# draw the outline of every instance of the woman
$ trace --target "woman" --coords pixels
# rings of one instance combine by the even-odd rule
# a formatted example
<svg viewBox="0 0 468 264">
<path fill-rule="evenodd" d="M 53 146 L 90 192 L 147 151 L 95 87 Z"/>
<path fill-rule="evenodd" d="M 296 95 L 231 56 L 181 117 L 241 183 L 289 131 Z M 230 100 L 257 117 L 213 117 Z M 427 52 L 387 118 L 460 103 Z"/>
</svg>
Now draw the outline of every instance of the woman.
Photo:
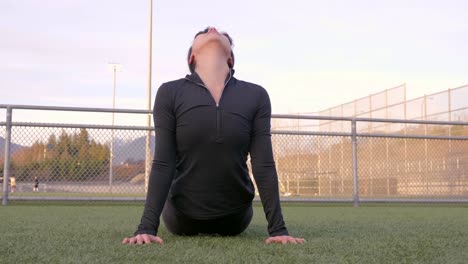
<svg viewBox="0 0 468 264">
<path fill-rule="evenodd" d="M 191 74 L 185 78 L 162 84 L 157 93 L 154 109 L 155 132 L 157 144 L 150 177 L 146 202 L 141 222 L 133 237 L 125 238 L 122 242 L 128 244 L 164 243 L 157 235 L 161 213 L 168 231 L 178 235 L 215 234 L 230 236 L 242 233 L 248 226 L 252 218 L 252 201 L 254 197 L 254 187 L 250 179 L 246 161 L 250 152 L 253 173 L 260 195 L 268 223 L 269 236 L 265 243 L 303 243 L 304 239 L 289 236 L 283 218 L 279 200 L 278 181 L 272 153 L 270 129 L 271 107 L 267 91 L 258 85 L 238 80 L 233 77 L 234 55 L 232 51 L 232 40 L 227 33 L 220 33 L 212 26 L 196 34 L 187 58 Z"/>
</svg>

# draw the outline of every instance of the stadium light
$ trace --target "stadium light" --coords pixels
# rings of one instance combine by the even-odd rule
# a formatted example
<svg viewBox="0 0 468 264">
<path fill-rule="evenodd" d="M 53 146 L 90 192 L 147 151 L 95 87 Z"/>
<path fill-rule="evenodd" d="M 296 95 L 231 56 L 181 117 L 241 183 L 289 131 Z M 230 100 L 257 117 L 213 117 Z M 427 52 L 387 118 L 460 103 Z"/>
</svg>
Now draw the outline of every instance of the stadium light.
<svg viewBox="0 0 468 264">
<path fill-rule="evenodd" d="M 116 113 L 112 112 L 112 124 L 110 148 L 109 170 L 109 189 L 111 193 L 112 191 L 113 179 L 113 160 L 114 156 L 113 152 L 114 134 L 115 114 Z M 112 107 L 113 111 L 115 108 L 115 104 L 116 84 L 116 75 L 117 71 L 121 71 L 122 67 L 122 65 L 118 63 L 108 63 L 108 67 L 112 70 L 113 74 L 113 92 Z"/>
<path fill-rule="evenodd" d="M 151 112 L 151 98 L 152 64 L 152 20 L 153 2 L 154 1 L 150 0 L 149 15 L 149 40 L 148 69 L 147 104 L 147 110 Z M 147 192 L 148 188 L 150 168 L 150 162 L 151 158 L 150 145 L 151 130 L 149 129 L 151 126 L 151 115 L 152 114 L 148 113 L 147 118 L 147 127 L 148 127 L 146 139 L 145 156 L 145 193 Z"/>
</svg>

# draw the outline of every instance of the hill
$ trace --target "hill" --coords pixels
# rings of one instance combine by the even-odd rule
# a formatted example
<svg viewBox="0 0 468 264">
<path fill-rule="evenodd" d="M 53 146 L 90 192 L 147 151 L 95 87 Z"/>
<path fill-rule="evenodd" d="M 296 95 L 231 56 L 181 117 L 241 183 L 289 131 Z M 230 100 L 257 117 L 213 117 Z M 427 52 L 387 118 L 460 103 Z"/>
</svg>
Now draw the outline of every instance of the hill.
<svg viewBox="0 0 468 264">
<path fill-rule="evenodd" d="M 126 142 L 122 140 L 116 139 L 114 143 L 114 164 L 119 164 L 128 161 L 134 161 L 145 160 L 146 138 L 147 137 L 143 136 L 131 141 Z M 154 153 L 155 141 L 155 137 L 151 135 L 150 142 L 151 153 Z"/>
<path fill-rule="evenodd" d="M 12 143 L 11 142 L 10 149 L 11 153 L 12 153 L 24 147 L 24 146 L 18 144 Z M 0 151 L 0 156 L 2 156 L 4 155 L 5 143 L 5 139 L 2 137 L 0 137 L 0 147 L 1 153 Z"/>
</svg>

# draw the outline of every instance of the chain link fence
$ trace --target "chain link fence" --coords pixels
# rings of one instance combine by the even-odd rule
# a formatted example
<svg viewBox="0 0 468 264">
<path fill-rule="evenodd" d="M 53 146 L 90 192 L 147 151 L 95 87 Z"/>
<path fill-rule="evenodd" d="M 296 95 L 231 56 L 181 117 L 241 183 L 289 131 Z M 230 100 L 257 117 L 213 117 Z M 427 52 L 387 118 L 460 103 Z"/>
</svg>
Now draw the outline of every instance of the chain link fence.
<svg viewBox="0 0 468 264">
<path fill-rule="evenodd" d="M 298 122 L 308 123 L 308 130 L 298 129 L 281 130 L 275 127 L 272 131 L 272 141 L 279 180 L 280 193 L 283 199 L 334 201 L 352 201 L 358 197 L 361 201 L 403 201 L 468 201 L 468 122 L 450 122 L 329 117 L 317 116 L 286 116 L 274 115 L 273 121 L 280 119 L 291 124 Z M 2 195 L 11 199 L 64 200 L 143 200 L 145 196 L 145 164 L 152 162 L 145 159 L 147 127 L 137 124 L 130 126 L 114 125 L 43 123 L 8 122 L 0 119 L 0 174 L 5 180 L 8 166 L 8 182 L 0 184 Z M 319 124 L 325 120 L 340 125 L 336 131 L 321 131 Z M 370 133 L 361 127 L 374 127 L 392 126 L 401 128 L 391 133 L 375 129 Z M 84 111 L 87 120 L 94 113 L 118 111 L 106 109 L 73 109 L 73 111 Z M 118 110 L 120 114 L 148 115 L 148 111 L 134 111 Z M 156 143 L 151 133 L 150 144 L 152 151 Z M 9 163 L 5 151 L 7 143 L 10 149 Z M 30 106 L 31 112 L 43 111 Z M 28 122 L 35 121 L 33 113 Z"/>
<path fill-rule="evenodd" d="M 38 183 L 38 191 L 52 195 L 70 196 L 79 195 L 106 196 L 110 195 L 121 196 L 140 196 L 144 195 L 145 173 L 145 147 L 146 131 L 126 129 L 64 128 L 23 126 L 13 126 L 12 131 L 16 142 L 21 142 L 21 145 L 13 145 L 10 161 L 10 176 L 16 179 L 16 188 L 12 189 L 12 195 L 36 195 L 33 190 Z M 154 136 L 150 145 L 154 146 Z"/>
<path fill-rule="evenodd" d="M 321 116 L 369 118 L 390 119 L 417 120 L 446 121 L 468 121 L 468 108 L 466 102 L 466 98 L 468 98 L 468 85 L 463 86 L 422 96 L 414 99 L 407 99 L 406 94 L 407 89 L 406 84 L 389 89 L 333 107 L 314 113 L 308 114 Z M 313 125 L 302 120 L 294 122 L 282 121 L 278 127 L 285 129 L 295 129 L 295 127 L 303 131 L 307 130 L 312 126 L 318 126 L 321 131 L 349 131 L 341 121 L 324 119 Z M 381 123 L 375 123 L 371 126 L 360 126 L 360 131 L 374 132 L 375 131 L 398 132 L 401 128 L 401 124 L 387 124 L 383 127 Z"/>
</svg>

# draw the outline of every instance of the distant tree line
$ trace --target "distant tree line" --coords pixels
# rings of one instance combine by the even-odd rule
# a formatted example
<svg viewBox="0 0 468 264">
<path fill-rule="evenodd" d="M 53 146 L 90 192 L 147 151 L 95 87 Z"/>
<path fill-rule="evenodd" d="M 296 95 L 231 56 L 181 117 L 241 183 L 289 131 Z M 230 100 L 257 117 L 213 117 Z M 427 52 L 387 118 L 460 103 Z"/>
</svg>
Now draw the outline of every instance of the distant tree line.
<svg viewBox="0 0 468 264">
<path fill-rule="evenodd" d="M 23 148 L 14 152 L 11 157 L 10 169 L 12 177 L 16 177 L 19 181 L 26 180 L 32 180 L 37 177 L 43 180 L 62 180 L 73 181 L 93 179 L 104 177 L 106 172 L 108 172 L 109 158 L 109 149 L 107 145 L 98 143 L 90 138 L 87 129 L 80 129 L 80 132 L 76 134 L 67 134 L 64 129 L 58 137 L 54 134 L 50 135 L 46 143 L 37 141 L 31 147 Z M 3 171 L 3 164 L 0 164 L 0 171 Z"/>
</svg>

